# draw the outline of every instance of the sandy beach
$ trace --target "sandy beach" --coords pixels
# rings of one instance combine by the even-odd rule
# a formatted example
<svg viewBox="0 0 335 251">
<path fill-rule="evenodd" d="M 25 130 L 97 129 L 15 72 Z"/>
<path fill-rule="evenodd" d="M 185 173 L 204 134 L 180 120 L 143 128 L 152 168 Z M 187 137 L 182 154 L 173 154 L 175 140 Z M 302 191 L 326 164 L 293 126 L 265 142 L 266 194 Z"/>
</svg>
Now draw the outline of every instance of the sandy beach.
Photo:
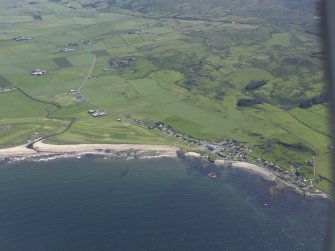
<svg viewBox="0 0 335 251">
<path fill-rule="evenodd" d="M 26 145 L 21 145 L 16 147 L 4 149 L 0 149 L 0 157 L 8 157 L 25 156 L 31 156 L 37 154 L 37 153 L 35 150 L 26 148 Z"/>
<path fill-rule="evenodd" d="M 42 142 L 36 142 L 34 148 L 39 152 L 62 153 L 73 153 L 90 152 L 113 151 L 127 151 L 132 150 L 142 152 L 156 152 L 157 154 L 172 157 L 177 157 L 177 152 L 179 148 L 173 146 L 165 145 L 155 145 L 133 144 L 89 144 L 67 145 L 56 145 L 46 144 Z"/>
<path fill-rule="evenodd" d="M 264 168 L 250 163 L 237 161 L 233 161 L 227 160 L 226 160 L 219 159 L 215 160 L 214 164 L 220 166 L 228 166 L 245 170 L 259 175 L 268 180 L 272 180 L 273 181 L 277 179 L 276 175 L 272 172 Z M 194 158 L 203 158 L 199 153 L 193 152 L 189 152 L 185 153 L 186 158 L 187 157 Z"/>
<path fill-rule="evenodd" d="M 184 154 L 186 157 L 195 158 L 201 158 L 201 154 L 194 152 L 187 152 Z"/>
<path fill-rule="evenodd" d="M 245 170 L 250 172 L 255 173 L 268 180 L 269 180 L 273 181 L 277 179 L 276 175 L 272 172 L 264 168 L 250 163 L 244 162 L 234 161 L 220 160 L 216 160 L 215 163 L 216 165 L 225 166 L 230 166 L 234 168 L 237 168 Z"/>
<path fill-rule="evenodd" d="M 84 144 L 64 145 L 60 145 L 46 144 L 42 142 L 36 142 L 34 145 L 34 149 L 29 149 L 24 145 L 11 148 L 4 149 L 0 149 L 0 157 L 24 157 L 43 156 L 53 154 L 69 154 L 92 153 L 117 153 L 133 151 L 140 155 L 146 155 L 170 157 L 177 157 L 177 152 L 179 148 L 173 146 L 165 145 L 155 145 L 133 144 Z"/>
</svg>

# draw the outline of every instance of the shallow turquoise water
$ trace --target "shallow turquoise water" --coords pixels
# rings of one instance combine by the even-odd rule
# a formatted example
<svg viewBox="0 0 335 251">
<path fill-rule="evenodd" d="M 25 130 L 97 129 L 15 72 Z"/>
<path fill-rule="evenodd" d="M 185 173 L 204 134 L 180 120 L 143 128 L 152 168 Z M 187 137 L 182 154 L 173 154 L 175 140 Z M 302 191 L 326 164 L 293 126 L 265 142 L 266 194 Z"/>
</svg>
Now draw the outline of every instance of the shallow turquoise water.
<svg viewBox="0 0 335 251">
<path fill-rule="evenodd" d="M 267 191 L 271 183 L 255 175 L 227 168 L 218 170 L 218 179 L 210 180 L 207 176 L 208 169 L 204 169 L 198 161 L 167 159 L 122 161 L 118 160 L 86 159 L 69 159 L 46 162 L 25 162 L 0 166 L 0 250 L 229 250 L 321 250 L 327 212 L 327 201 L 320 199 L 306 199 L 286 189 L 271 200 Z"/>
</svg>

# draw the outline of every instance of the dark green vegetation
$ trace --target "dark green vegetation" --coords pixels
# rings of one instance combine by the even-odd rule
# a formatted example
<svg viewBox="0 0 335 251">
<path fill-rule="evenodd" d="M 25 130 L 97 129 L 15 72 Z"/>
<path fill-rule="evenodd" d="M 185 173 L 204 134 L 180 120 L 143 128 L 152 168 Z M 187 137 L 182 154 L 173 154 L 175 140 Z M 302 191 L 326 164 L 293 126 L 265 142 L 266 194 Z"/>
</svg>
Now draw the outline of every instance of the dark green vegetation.
<svg viewBox="0 0 335 251">
<path fill-rule="evenodd" d="M 92 53 L 98 57 L 108 56 L 108 52 L 105 50 L 98 50 L 96 51 L 92 51 Z"/>
<path fill-rule="evenodd" d="M 316 174 L 331 180 L 328 117 L 327 103 L 314 103 L 312 99 L 325 93 L 321 58 L 311 56 L 320 54 L 320 36 L 316 35 L 318 24 L 314 16 L 314 0 L 244 1 L 221 0 L 123 1 L 52 1 L 42 0 L 33 4 L 23 0 L 18 8 L 9 1 L 2 1 L 1 8 L 0 62 L 3 78 L 13 85 L 21 88 L 35 98 L 58 103 L 64 106 L 49 118 L 45 117 L 47 106 L 37 115 L 28 109 L 34 102 L 18 94 L 1 94 L 1 106 L 6 108 L 6 116 L 2 116 L 0 132 L 7 137 L 1 137 L 2 147 L 26 142 L 40 127 L 54 132 L 61 131 L 67 126 L 64 119 L 60 121 L 54 118 L 77 118 L 75 122 L 67 133 L 48 139 L 49 142 L 70 143 L 100 142 L 171 143 L 167 138 L 158 137 L 155 133 L 123 121 L 117 121 L 117 115 L 128 115 L 134 118 L 155 122 L 159 121 L 200 139 L 214 140 L 221 137 L 226 137 L 254 147 L 253 157 L 267 159 L 291 170 L 291 164 L 301 166 L 300 172 L 311 178 L 314 169 L 305 162 L 316 155 Z M 68 90 L 79 88 L 92 66 L 93 54 L 98 58 L 90 78 L 80 90 L 87 100 L 84 104 L 75 104 Z M 90 117 L 86 110 L 100 108 L 112 114 L 96 119 Z M 47 69 L 47 74 L 40 77 L 31 76 L 30 71 L 36 68 Z M 259 104 L 251 106 L 237 106 L 238 100 L 258 100 Z M 59 52 L 69 42 L 79 42 L 72 52 Z M 28 110 L 23 121 L 14 120 L 23 105 Z M 244 87 L 266 79 L 268 84 L 249 89 Z M 329 182 L 325 179 L 316 185 L 329 192 Z M 16 42 L 11 39 L 18 36 L 32 37 L 31 40 Z M 312 100 L 313 105 L 302 109 L 298 107 L 306 100 Z M 6 95 L 17 95 L 16 99 L 4 98 Z M 40 15 L 43 20 L 35 20 L 32 15 Z M 65 123 L 61 129 L 57 123 Z"/>
<path fill-rule="evenodd" d="M 262 103 L 260 100 L 256 99 L 239 99 L 237 103 L 237 106 L 243 107 L 244 106 L 251 106 L 259 104 L 263 104 Z"/>
<path fill-rule="evenodd" d="M 63 57 L 59 57 L 61 58 L 57 58 L 53 59 L 55 63 L 56 63 L 58 67 L 63 68 L 73 67 L 73 66 L 70 61 L 67 58 Z"/>
<path fill-rule="evenodd" d="M 253 90 L 261 87 L 267 84 L 267 81 L 263 80 L 255 82 L 253 82 L 247 85 L 245 88 L 247 91 Z"/>
<path fill-rule="evenodd" d="M 299 107 L 302 108 L 309 108 L 313 106 L 314 105 L 322 104 L 327 102 L 327 99 L 326 94 L 320 94 L 320 95 L 313 97 L 303 101 L 303 102 L 300 103 Z"/>
</svg>

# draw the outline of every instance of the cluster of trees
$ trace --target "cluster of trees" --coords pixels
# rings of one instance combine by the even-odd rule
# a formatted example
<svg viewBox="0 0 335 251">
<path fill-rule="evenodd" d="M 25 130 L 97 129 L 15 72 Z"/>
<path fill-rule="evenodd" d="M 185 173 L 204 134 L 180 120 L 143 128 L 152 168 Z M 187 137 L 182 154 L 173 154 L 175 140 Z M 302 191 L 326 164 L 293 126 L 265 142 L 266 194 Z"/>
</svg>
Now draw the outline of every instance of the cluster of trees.
<svg viewBox="0 0 335 251">
<path fill-rule="evenodd" d="M 262 81 L 253 82 L 249 84 L 244 88 L 248 91 L 259 88 L 267 84 L 267 81 L 265 80 L 260 80 Z"/>
<path fill-rule="evenodd" d="M 325 58 L 325 53 L 323 52 L 312 52 L 310 55 L 310 57 L 314 58 L 323 59 Z"/>
<path fill-rule="evenodd" d="M 252 105 L 262 104 L 262 102 L 260 100 L 256 99 L 239 99 L 237 103 L 237 106 L 241 107 L 246 106 L 254 106 Z"/>
<path fill-rule="evenodd" d="M 217 100 L 222 101 L 223 100 L 226 93 L 222 90 L 219 90 L 215 92 L 214 98 Z"/>
<path fill-rule="evenodd" d="M 33 15 L 31 16 L 35 19 L 33 20 L 42 20 L 42 16 L 40 15 Z"/>
<path fill-rule="evenodd" d="M 104 1 L 94 1 L 96 2 L 82 4 L 80 5 L 84 8 L 96 8 L 99 6 L 97 5 L 101 3 Z"/>
<path fill-rule="evenodd" d="M 301 102 L 299 105 L 300 108 L 304 108 L 304 109 L 312 107 L 314 105 L 321 104 L 327 102 L 327 95 L 324 93 L 317 96 L 316 96 L 312 98 L 310 98 Z"/>
</svg>

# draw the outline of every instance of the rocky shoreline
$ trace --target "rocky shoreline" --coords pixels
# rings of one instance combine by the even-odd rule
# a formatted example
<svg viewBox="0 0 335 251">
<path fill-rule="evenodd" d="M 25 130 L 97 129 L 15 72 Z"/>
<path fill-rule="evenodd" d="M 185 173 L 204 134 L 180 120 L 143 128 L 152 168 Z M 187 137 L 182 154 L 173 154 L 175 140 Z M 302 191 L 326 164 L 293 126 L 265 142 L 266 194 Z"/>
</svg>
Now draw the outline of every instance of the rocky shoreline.
<svg viewBox="0 0 335 251">
<path fill-rule="evenodd" d="M 7 164 L 24 161 L 44 162 L 59 159 L 70 159 L 75 158 L 79 159 L 84 158 L 91 158 L 116 159 L 124 159 L 128 160 L 133 159 L 144 159 L 159 158 L 166 157 L 170 158 L 174 156 L 160 154 L 154 151 L 140 152 L 134 151 L 130 151 L 108 152 L 103 151 L 99 152 L 93 152 L 71 153 L 49 153 L 37 154 L 29 156 L 12 156 L 8 157 L 0 156 L 0 164 Z"/>
<path fill-rule="evenodd" d="M 321 198 L 328 199 L 332 200 L 332 198 L 327 194 L 319 190 L 315 189 L 315 192 L 305 191 L 296 185 L 288 182 L 280 178 L 278 174 L 263 167 L 253 164 L 245 162 L 216 159 L 213 164 L 220 167 L 225 167 L 234 168 L 249 172 L 260 176 L 266 180 L 273 181 L 274 183 L 272 187 L 269 190 L 270 196 L 274 196 L 282 190 L 286 188 L 289 188 L 295 192 L 299 194 L 308 198 Z M 205 157 L 200 155 L 201 154 L 193 152 L 189 152 L 184 155 L 189 158 L 197 158 L 204 161 L 208 161 Z"/>
</svg>

